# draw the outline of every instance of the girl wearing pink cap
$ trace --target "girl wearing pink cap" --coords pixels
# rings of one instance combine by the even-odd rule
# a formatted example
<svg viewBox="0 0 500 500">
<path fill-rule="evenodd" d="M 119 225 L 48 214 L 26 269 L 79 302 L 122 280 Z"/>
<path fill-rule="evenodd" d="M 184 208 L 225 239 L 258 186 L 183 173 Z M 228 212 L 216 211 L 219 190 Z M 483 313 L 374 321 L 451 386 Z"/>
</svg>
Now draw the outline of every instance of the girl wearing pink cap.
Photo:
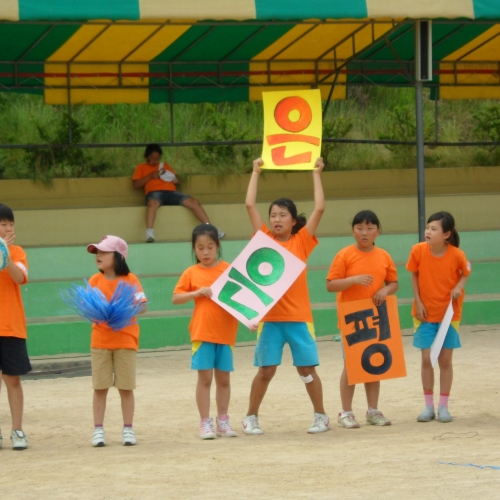
<svg viewBox="0 0 500 500">
<path fill-rule="evenodd" d="M 105 446 L 106 442 L 103 425 L 108 389 L 113 386 L 117 388 L 120 394 L 123 418 L 122 443 L 127 446 L 136 445 L 136 437 L 132 427 L 135 404 L 133 391 L 136 386 L 136 356 L 138 348 L 139 326 L 134 317 L 132 323 L 118 331 L 112 330 L 105 322 L 92 324 L 91 350 L 92 377 L 94 390 L 93 404 L 94 428 L 92 439 L 92 446 L 97 447 Z M 88 245 L 87 251 L 96 255 L 96 264 L 99 272 L 91 277 L 88 282 L 91 287 L 97 287 L 109 301 L 121 281 L 135 288 L 135 300 L 146 303 L 146 298 L 138 278 L 130 272 L 126 260 L 128 253 L 128 246 L 124 240 L 115 236 L 105 236 L 100 243 Z"/>
</svg>

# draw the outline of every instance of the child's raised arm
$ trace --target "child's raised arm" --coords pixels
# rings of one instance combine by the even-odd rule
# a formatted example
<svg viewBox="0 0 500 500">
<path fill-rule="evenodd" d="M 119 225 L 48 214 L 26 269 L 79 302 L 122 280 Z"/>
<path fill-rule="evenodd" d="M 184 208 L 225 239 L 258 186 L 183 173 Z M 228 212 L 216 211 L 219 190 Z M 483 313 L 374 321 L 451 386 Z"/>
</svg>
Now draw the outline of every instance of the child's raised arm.
<svg viewBox="0 0 500 500">
<path fill-rule="evenodd" d="M 262 158 L 259 158 L 253 161 L 253 170 L 249 184 L 247 190 L 246 199 L 245 203 L 252 227 L 254 231 L 258 231 L 261 227 L 263 223 L 262 219 L 257 209 L 256 203 L 258 182 L 259 176 L 261 172 L 261 167 L 263 164 Z"/>
<path fill-rule="evenodd" d="M 316 160 L 313 172 L 314 196 L 314 208 L 312 213 L 307 222 L 306 227 L 308 232 L 311 236 L 315 235 L 318 226 L 325 209 L 325 204 L 324 193 L 321 178 L 321 173 L 324 167 L 323 159 L 321 157 Z"/>
<path fill-rule="evenodd" d="M 203 287 L 193 292 L 173 294 L 172 298 L 172 302 L 174 305 L 178 305 L 186 303 L 199 297 L 205 297 L 210 298 L 212 295 L 212 290 L 208 287 Z"/>
</svg>

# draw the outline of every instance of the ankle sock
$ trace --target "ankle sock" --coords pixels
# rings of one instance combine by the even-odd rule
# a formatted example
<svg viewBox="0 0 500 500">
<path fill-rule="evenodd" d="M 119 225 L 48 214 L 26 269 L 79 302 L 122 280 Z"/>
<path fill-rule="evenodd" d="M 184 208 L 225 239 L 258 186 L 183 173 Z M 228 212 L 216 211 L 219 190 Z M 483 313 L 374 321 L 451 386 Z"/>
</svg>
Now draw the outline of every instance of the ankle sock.
<svg viewBox="0 0 500 500">
<path fill-rule="evenodd" d="M 440 392 L 439 407 L 443 407 L 448 408 L 448 406 L 449 394 L 441 393 Z"/>
<path fill-rule="evenodd" d="M 424 395 L 425 405 L 427 406 L 434 407 L 433 394 L 433 392 L 425 392 L 424 390 Z"/>
</svg>

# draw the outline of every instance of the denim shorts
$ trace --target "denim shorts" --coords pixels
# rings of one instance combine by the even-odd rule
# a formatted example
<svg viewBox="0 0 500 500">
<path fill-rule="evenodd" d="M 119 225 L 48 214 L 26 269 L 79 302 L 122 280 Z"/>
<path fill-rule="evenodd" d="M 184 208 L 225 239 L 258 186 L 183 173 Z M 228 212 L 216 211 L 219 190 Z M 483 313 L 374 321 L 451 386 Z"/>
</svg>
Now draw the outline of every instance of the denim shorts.
<svg viewBox="0 0 500 500">
<path fill-rule="evenodd" d="M 153 191 L 149 192 L 146 196 L 146 206 L 150 199 L 156 200 L 160 202 L 160 206 L 169 206 L 182 205 L 184 201 L 191 196 L 180 192 L 167 190 L 161 190 L 159 191 Z"/>
</svg>

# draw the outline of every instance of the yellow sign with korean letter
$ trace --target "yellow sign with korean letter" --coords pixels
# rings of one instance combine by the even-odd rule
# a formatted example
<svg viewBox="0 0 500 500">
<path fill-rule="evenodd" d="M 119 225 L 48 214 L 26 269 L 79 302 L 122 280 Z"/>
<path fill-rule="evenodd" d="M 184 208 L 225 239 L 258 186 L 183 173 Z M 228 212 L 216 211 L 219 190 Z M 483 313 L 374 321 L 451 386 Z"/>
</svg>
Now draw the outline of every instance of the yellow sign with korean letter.
<svg viewBox="0 0 500 500">
<path fill-rule="evenodd" d="M 319 90 L 295 90 L 297 91 L 263 92 L 264 118 L 264 133 L 262 159 L 264 164 L 262 168 L 267 169 L 296 170 L 312 170 L 317 158 L 321 156 L 322 124 L 322 117 L 321 94 Z"/>
</svg>

